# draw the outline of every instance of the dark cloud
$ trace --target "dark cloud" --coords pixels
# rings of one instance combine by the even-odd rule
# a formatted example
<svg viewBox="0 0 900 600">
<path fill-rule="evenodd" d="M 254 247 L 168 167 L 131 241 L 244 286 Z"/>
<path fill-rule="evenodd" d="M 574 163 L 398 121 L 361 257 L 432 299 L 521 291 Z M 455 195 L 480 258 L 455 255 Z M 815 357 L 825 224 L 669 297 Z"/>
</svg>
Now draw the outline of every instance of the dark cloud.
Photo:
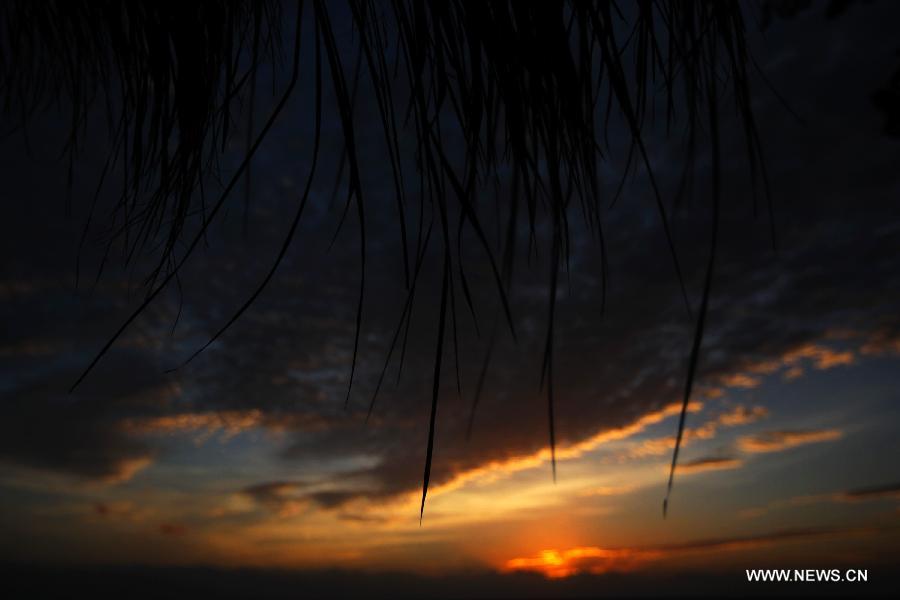
<svg viewBox="0 0 900 600">
<path fill-rule="evenodd" d="M 142 441 L 126 434 L 120 427 L 121 416 L 159 409 L 172 394 L 172 390 L 144 372 L 141 376 L 140 355 L 132 354 L 115 356 L 104 369 L 104 376 L 74 394 L 66 394 L 66 385 L 75 371 L 61 367 L 38 380 L 21 385 L 8 394 L 2 406 L 3 418 L 0 422 L 0 460 L 17 465 L 74 475 L 89 480 L 117 482 L 126 480 L 153 461 L 155 450 Z"/>
<path fill-rule="evenodd" d="M 302 508 L 306 506 L 303 490 L 309 486 L 302 483 L 282 481 L 273 481 L 250 486 L 242 489 L 239 493 L 252 500 L 260 506 L 274 513 L 283 514 L 293 511 L 295 507 Z"/>
<path fill-rule="evenodd" d="M 438 302 L 438 255 L 427 254 L 399 386 L 397 349 L 368 427 L 362 422 L 381 371 L 404 297 L 390 186 L 373 168 L 363 172 L 374 209 L 367 216 L 367 287 L 359 363 L 348 410 L 344 408 L 353 338 L 359 251 L 352 218 L 329 251 L 342 206 L 329 206 L 330 181 L 319 184 L 295 243 L 274 280 L 250 311 L 207 351 L 176 373 L 163 375 L 210 338 L 262 278 L 285 230 L 307 149 L 295 151 L 308 123 L 295 114 L 255 166 L 258 184 L 249 240 L 242 239 L 239 219 L 231 218 L 210 235 L 208 248 L 192 260 L 183 274 L 183 306 L 175 294 L 162 298 L 121 341 L 122 355 L 110 354 L 86 383 L 113 381 L 114 389 L 63 393 L 133 304 L 126 273 L 108 273 L 93 296 L 74 294 L 70 283 L 81 228 L 39 197 L 62 197 L 62 178 L 49 177 L 7 144 L 4 174 L 19 201 L 4 229 L 6 284 L 0 303 L 5 329 L 0 438 L 0 456 L 10 462 L 104 479 L 127 476 L 128 466 L 151 460 L 156 449 L 143 435 L 179 416 L 257 413 L 259 426 L 291 432 L 279 458 L 312 465 L 340 457 L 366 457 L 368 466 L 335 475 L 324 489 L 284 482 L 247 488 L 243 493 L 276 510 L 304 503 L 337 508 L 355 497 L 386 498 L 421 486 Z M 866 27 L 848 27 L 844 35 L 858 52 L 820 54 L 832 41 L 829 32 L 808 32 L 801 42 L 778 30 L 756 45 L 761 63 L 781 93 L 816 129 L 801 129 L 762 84 L 756 97 L 775 205 L 778 252 L 773 251 L 764 203 L 754 217 L 740 132 L 725 131 L 726 196 L 714 291 L 700 369 L 700 388 L 718 385 L 722 378 L 822 341 L 835 329 L 854 330 L 865 340 L 872 331 L 898 332 L 900 285 L 900 228 L 896 224 L 896 144 L 880 136 L 880 123 L 861 88 L 880 77 L 888 58 L 880 58 L 885 42 Z M 606 312 L 601 314 L 601 261 L 598 243 L 573 218 L 570 266 L 558 293 L 555 348 L 556 437 L 560 444 L 576 442 L 600 430 L 624 426 L 680 398 L 692 333 L 643 170 L 626 184 L 623 199 L 603 215 L 610 270 Z M 539 387 L 548 298 L 546 252 L 518 260 L 511 296 L 519 341 L 513 343 L 503 325 L 470 440 L 465 438 L 471 402 L 496 307 L 494 282 L 477 245 L 464 243 L 462 254 L 477 307 L 478 330 L 458 294 L 458 352 L 447 344 L 432 480 L 436 485 L 483 464 L 537 451 L 547 444 L 546 402 Z M 708 248 L 707 190 L 697 187 L 673 213 L 673 229 L 693 304 L 697 306 Z M 655 171 L 667 202 L 679 187 L 682 145 L 647 131 Z M 706 181 L 710 157 L 700 156 L 696 185 Z M 746 441 L 784 447 L 789 435 Z M 458 396 L 454 379 L 457 353 L 463 394 Z M 877 57 L 860 65 L 853 56 Z"/>
<path fill-rule="evenodd" d="M 870 487 L 853 489 L 843 493 L 842 497 L 849 500 L 864 500 L 886 498 L 900 498 L 900 483 L 894 483 Z"/>
<path fill-rule="evenodd" d="M 707 539 L 658 546 L 654 549 L 672 552 L 709 551 L 735 549 L 755 546 L 776 544 L 788 541 L 851 535 L 873 535 L 878 532 L 868 529 L 847 529 L 825 528 L 808 529 L 804 528 L 795 528 L 753 535 Z"/>
<path fill-rule="evenodd" d="M 828 493 L 804 495 L 775 500 L 765 505 L 746 509 L 742 511 L 742 516 L 749 518 L 756 518 L 776 510 L 803 507 L 823 503 L 852 503 L 885 500 L 900 500 L 900 484 L 885 484 L 875 486 L 863 487 L 842 491 Z"/>
<path fill-rule="evenodd" d="M 240 490 L 239 494 L 251 499 L 258 505 L 274 513 L 284 515 L 292 515 L 311 506 L 326 509 L 335 509 L 361 497 L 371 500 L 388 494 L 380 494 L 369 488 L 336 490 L 327 488 L 333 488 L 334 482 L 330 481 L 326 482 L 324 486 L 321 482 L 272 481 L 246 487 Z"/>
<path fill-rule="evenodd" d="M 185 535 L 188 531 L 188 529 L 184 524 L 170 523 L 162 523 L 159 527 L 159 532 L 163 535 L 177 537 Z"/>
</svg>

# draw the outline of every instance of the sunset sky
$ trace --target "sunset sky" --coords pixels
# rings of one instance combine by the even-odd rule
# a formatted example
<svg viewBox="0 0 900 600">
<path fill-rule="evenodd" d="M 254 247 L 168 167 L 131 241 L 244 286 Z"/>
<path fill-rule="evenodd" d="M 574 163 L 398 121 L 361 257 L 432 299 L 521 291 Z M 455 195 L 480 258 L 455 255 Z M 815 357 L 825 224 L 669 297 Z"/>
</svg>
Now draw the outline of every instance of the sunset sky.
<svg viewBox="0 0 900 600">
<path fill-rule="evenodd" d="M 343 206 L 329 203 L 333 177 L 324 175 L 288 259 L 256 305 L 204 354 L 175 371 L 238 307 L 275 257 L 309 160 L 308 98 L 295 101 L 256 161 L 249 238 L 244 238 L 237 203 L 181 278 L 183 304 L 174 291 L 150 307 L 74 394 L 66 390 L 139 300 L 141 271 L 124 271 L 117 256 L 94 284 L 103 245 L 91 238 L 79 264 L 81 283 L 75 288 L 76 255 L 87 205 L 103 160 L 102 150 L 88 146 L 75 181 L 73 216 L 64 211 L 66 163 L 58 161 L 59 119 L 52 110 L 29 130 L 30 156 L 19 133 L 1 140 L 7 212 L 1 226 L 0 316 L 0 557 L 30 564 L 249 567 L 446 577 L 480 572 L 510 578 L 527 571 L 556 581 L 587 574 L 739 573 L 755 567 L 857 567 L 888 571 L 900 548 L 900 242 L 898 140 L 883 134 L 883 119 L 869 99 L 897 67 L 896 5 L 875 2 L 828 21 L 815 9 L 752 34 L 759 66 L 804 122 L 798 122 L 761 81 L 754 96 L 774 197 L 779 250 L 774 252 L 764 209 L 754 216 L 740 135 L 725 137 L 726 194 L 733 198 L 723 218 L 723 241 L 700 368 L 666 520 L 662 508 L 692 336 L 644 170 L 629 179 L 619 203 L 604 212 L 610 268 L 606 308 L 601 314 L 600 253 L 595 239 L 573 222 L 571 265 L 557 295 L 556 397 L 557 481 L 553 481 L 540 376 L 546 313 L 546 255 L 520 258 L 512 291 L 518 342 L 500 324 L 496 353 L 467 439 L 470 410 L 497 300 L 476 246 L 465 252 L 473 270 L 473 294 L 482 300 L 478 335 L 468 311 L 459 310 L 461 394 L 457 392 L 452 345 L 446 347 L 432 476 L 423 521 L 419 520 L 440 275 L 440 255 L 428 256 L 402 372 L 394 355 L 368 424 L 365 419 L 404 300 L 388 181 L 375 169 L 364 183 L 384 209 L 369 212 L 370 258 L 360 357 L 348 406 L 344 407 L 353 343 L 358 275 L 357 223 L 350 219 L 331 248 Z M 699 303 L 707 248 L 702 189 L 708 161 L 701 154 L 697 196 L 673 212 L 673 228 L 692 302 Z M 650 131 L 647 145 L 665 196 L 671 198 L 679 185 L 681 145 Z M 614 156 L 605 167 L 611 194 L 624 157 Z M 385 160 L 373 142 L 371 163 Z"/>
</svg>

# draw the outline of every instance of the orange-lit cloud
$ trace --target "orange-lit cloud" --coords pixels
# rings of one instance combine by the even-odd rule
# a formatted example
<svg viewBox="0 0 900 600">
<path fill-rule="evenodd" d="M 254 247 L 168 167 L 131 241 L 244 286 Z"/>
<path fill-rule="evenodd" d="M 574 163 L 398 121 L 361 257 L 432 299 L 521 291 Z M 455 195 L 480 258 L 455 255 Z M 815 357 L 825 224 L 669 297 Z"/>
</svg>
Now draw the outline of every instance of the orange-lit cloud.
<svg viewBox="0 0 900 600">
<path fill-rule="evenodd" d="M 354 502 L 375 505 L 360 508 L 387 509 L 388 505 L 394 509 L 418 505 L 421 499 L 421 491 L 417 488 L 392 491 L 341 487 L 352 482 L 347 481 L 333 482 L 315 486 L 297 482 L 273 481 L 243 488 L 239 494 L 243 498 L 281 516 L 293 516 L 301 513 L 311 506 L 326 509 L 337 509 Z M 476 467 L 459 471 L 448 480 L 429 489 L 429 499 L 463 488 L 471 484 L 487 484 L 499 481 L 513 474 L 545 465 L 550 462 L 551 454 L 548 446 L 532 453 L 486 462 Z M 656 411 L 643 415 L 631 423 L 622 427 L 602 431 L 579 442 L 558 445 L 556 453 L 557 462 L 576 459 L 607 443 L 624 440 L 639 434 L 651 426 L 680 413 L 681 404 L 673 403 Z M 692 402 L 688 408 L 689 413 L 702 410 L 702 403 Z"/>
<path fill-rule="evenodd" d="M 785 371 L 784 376 L 783 376 L 785 380 L 790 381 L 797 379 L 803 376 L 804 370 L 798 366 L 794 366 Z"/>
<path fill-rule="evenodd" d="M 775 359 L 770 359 L 757 362 L 749 366 L 748 369 L 751 373 L 759 375 L 769 375 L 776 372 L 781 369 L 782 366 L 779 360 Z"/>
<path fill-rule="evenodd" d="M 779 357 L 763 360 L 747 365 L 740 371 L 720 376 L 717 383 L 726 388 L 751 389 L 758 387 L 762 382 L 762 377 L 784 370 L 782 377 L 786 380 L 792 380 L 801 377 L 805 372 L 804 367 L 808 365 L 818 370 L 825 370 L 840 366 L 846 366 L 854 364 L 856 360 L 856 353 L 852 350 L 836 350 L 823 344 L 809 342 L 792 348 L 782 353 Z M 858 350 L 861 355 L 878 355 L 888 352 L 900 352 L 900 340 L 888 331 L 870 336 L 869 340 Z M 848 334 L 826 334 L 825 339 L 842 340 L 848 339 Z"/>
<path fill-rule="evenodd" d="M 756 388 L 760 383 L 760 379 L 741 373 L 734 373 L 736 374 L 727 375 L 721 378 L 721 383 L 728 387 L 747 389 Z"/>
<path fill-rule="evenodd" d="M 900 333 L 887 329 L 883 329 L 877 331 L 870 335 L 860 350 L 861 354 L 868 356 L 880 356 L 888 354 L 900 355 Z"/>
<path fill-rule="evenodd" d="M 132 434 L 167 434 L 200 431 L 212 434 L 220 430 L 227 437 L 231 437 L 245 430 L 260 426 L 263 419 L 263 412 L 257 409 L 241 411 L 217 411 L 197 413 L 185 413 L 125 420 L 122 424 L 123 429 Z"/>
<path fill-rule="evenodd" d="M 753 453 L 775 452 L 806 444 L 833 441 L 841 438 L 843 434 L 840 430 L 833 429 L 825 430 L 790 430 L 770 431 L 748 436 L 741 437 L 738 442 L 740 449 L 746 452 Z"/>
<path fill-rule="evenodd" d="M 739 405 L 730 410 L 716 416 L 697 427 L 685 429 L 683 445 L 688 445 L 691 440 L 706 440 L 714 438 L 720 427 L 735 427 L 753 423 L 767 416 L 770 412 L 765 407 L 759 406 L 748 407 Z M 660 438 L 647 439 L 636 443 L 626 451 L 618 456 L 618 460 L 638 459 L 668 454 L 673 450 L 675 439 L 673 435 Z"/>
<path fill-rule="evenodd" d="M 579 493 L 579 496 L 586 497 L 605 497 L 622 495 L 627 494 L 637 489 L 637 485 L 617 485 L 613 486 L 601 486 L 593 487 L 584 490 Z"/>
<path fill-rule="evenodd" d="M 738 468 L 743 465 L 743 461 L 739 459 L 730 457 L 704 457 L 679 464 L 677 468 L 680 473 L 695 473 L 714 470 L 726 470 Z"/>
<path fill-rule="evenodd" d="M 101 477 L 100 482 L 108 484 L 116 484 L 125 482 L 131 480 L 137 473 L 150 465 L 153 461 L 150 456 L 140 456 L 142 457 L 126 458 L 118 460 L 110 467 L 110 471 Z"/>
<path fill-rule="evenodd" d="M 786 353 L 783 357 L 783 362 L 787 365 L 794 365 L 804 359 L 810 361 L 816 369 L 825 370 L 839 366 L 852 365 L 855 361 L 855 357 L 853 351 L 837 351 L 820 344 L 809 343 L 800 346 Z"/>
<path fill-rule="evenodd" d="M 759 406 L 749 407 L 738 405 L 731 410 L 720 414 L 709 420 L 696 428 L 689 428 L 685 430 L 685 435 L 686 439 L 712 439 L 717 433 L 720 427 L 735 427 L 753 423 L 767 416 L 770 412 L 765 407 Z"/>
<path fill-rule="evenodd" d="M 759 406 L 750 407 L 740 406 L 736 406 L 732 411 L 719 415 L 718 419 L 718 423 L 727 427 L 733 427 L 753 423 L 769 415 L 769 411 L 765 407 Z"/>
<path fill-rule="evenodd" d="M 634 444 L 626 451 L 618 456 L 619 460 L 631 460 L 659 456 L 671 453 L 674 448 L 675 439 L 673 435 L 660 438 L 654 438 L 643 440 Z M 682 445 L 687 445 L 689 439 L 694 439 L 689 431 L 685 436 L 685 440 Z"/>
<path fill-rule="evenodd" d="M 602 431 L 579 442 L 558 446 L 556 452 L 556 461 L 563 461 L 577 458 L 609 442 L 623 440 L 634 436 L 642 432 L 648 427 L 662 421 L 666 418 L 680 414 L 681 403 L 672 403 L 656 411 L 644 415 L 628 425 L 614 429 Z M 536 452 L 507 459 L 491 461 L 478 467 L 460 472 L 447 482 L 429 490 L 429 495 L 444 493 L 461 487 L 476 480 L 493 480 L 513 473 L 540 466 L 550 462 L 552 452 L 548 446 Z M 703 407 L 702 403 L 692 402 L 688 407 L 688 412 L 699 412 Z M 417 491 L 411 497 L 418 498 Z"/>
<path fill-rule="evenodd" d="M 337 425 L 324 416 L 308 413 L 271 414 L 259 409 L 247 409 L 245 410 L 224 410 L 200 412 L 191 412 L 126 419 L 119 423 L 120 430 L 131 435 L 168 435 L 188 433 L 197 433 L 196 441 L 201 442 L 218 433 L 225 441 L 243 432 L 257 428 L 264 428 L 268 431 L 280 432 L 292 430 L 315 431 Z"/>
</svg>

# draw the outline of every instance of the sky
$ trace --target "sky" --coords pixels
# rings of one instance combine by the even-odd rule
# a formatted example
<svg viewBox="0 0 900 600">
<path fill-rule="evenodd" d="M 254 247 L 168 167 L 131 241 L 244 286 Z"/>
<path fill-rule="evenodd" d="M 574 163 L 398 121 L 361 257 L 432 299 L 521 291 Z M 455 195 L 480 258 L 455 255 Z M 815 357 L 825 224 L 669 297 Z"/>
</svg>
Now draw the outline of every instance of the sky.
<svg viewBox="0 0 900 600">
<path fill-rule="evenodd" d="M 240 203 L 236 201 L 181 277 L 181 296 L 173 290 L 150 307 L 77 390 L 67 391 L 92 356 L 141 299 L 140 274 L 114 257 L 95 281 L 103 239 L 92 234 L 76 262 L 85 214 L 103 160 L 101 135 L 83 150 L 67 213 L 66 162 L 59 159 L 60 117 L 51 109 L 28 126 L 1 141 L 8 210 L 2 225 L 0 287 L 0 557 L 7 562 L 74 568 L 143 568 L 282 569 L 322 578 L 337 569 L 383 590 L 399 581 L 438 582 L 456 593 L 511 589 L 566 594 L 641 578 L 740 577 L 744 568 L 869 568 L 875 577 L 888 577 L 900 548 L 900 316 L 900 241 L 898 147 L 870 99 L 897 67 L 896 4 L 854 5 L 834 20 L 813 9 L 752 32 L 753 53 L 777 94 L 757 80 L 754 99 L 774 199 L 777 251 L 773 247 L 766 210 L 753 208 L 742 141 L 736 129 L 724 135 L 725 198 L 721 247 L 701 360 L 667 518 L 661 515 L 692 335 L 644 169 L 628 177 L 621 200 L 604 210 L 610 285 L 602 312 L 600 247 L 587 230 L 574 225 L 571 263 L 556 298 L 556 482 L 551 472 L 545 395 L 539 387 L 547 305 L 545 256 L 519 259 L 512 291 L 517 342 L 502 327 L 469 435 L 470 412 L 497 302 L 483 257 L 474 245 L 463 254 L 473 266 L 472 293 L 484 303 L 478 330 L 464 310 L 459 313 L 460 350 L 445 352 L 431 483 L 423 520 L 419 518 L 439 291 L 440 255 L 428 255 L 401 374 L 394 355 L 368 423 L 366 417 L 405 298 L 383 152 L 366 138 L 365 185 L 377 209 L 368 213 L 368 284 L 356 378 L 345 408 L 359 277 L 357 223 L 350 218 L 332 243 L 343 208 L 331 200 L 332 179 L 323 176 L 284 264 L 257 303 L 220 339 L 188 365 L 180 366 L 241 304 L 277 253 L 308 167 L 311 124 L 305 99 L 294 101 L 255 161 L 249 234 L 243 235 Z M 674 241 L 684 264 L 689 297 L 699 305 L 708 240 L 704 190 L 710 156 L 700 153 L 695 193 L 672 211 Z M 674 197 L 684 160 L 681 143 L 650 131 L 647 150 L 665 198 Z M 604 167 L 611 192 L 623 159 L 614 155 Z M 326 121 L 326 149 L 337 150 L 335 118 Z M 374 103 L 362 104 L 362 121 L 374 114 Z M 620 123 L 611 134 L 625 140 Z"/>
</svg>

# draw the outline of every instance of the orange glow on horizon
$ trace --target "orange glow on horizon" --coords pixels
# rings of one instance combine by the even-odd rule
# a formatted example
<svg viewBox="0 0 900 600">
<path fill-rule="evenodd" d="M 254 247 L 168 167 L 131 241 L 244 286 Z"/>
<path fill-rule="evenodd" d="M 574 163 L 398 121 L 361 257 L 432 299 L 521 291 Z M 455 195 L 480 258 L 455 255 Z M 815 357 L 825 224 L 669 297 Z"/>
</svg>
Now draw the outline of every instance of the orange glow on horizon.
<svg viewBox="0 0 900 600">
<path fill-rule="evenodd" d="M 625 548 L 621 549 L 610 549 L 593 546 L 581 546 L 562 551 L 554 549 L 543 550 L 533 557 L 514 558 L 507 561 L 501 570 L 505 572 L 522 571 L 530 571 L 539 573 L 550 579 L 564 578 L 580 573 L 601 574 L 613 571 L 626 571 L 634 568 L 643 561 L 652 559 L 660 554 L 656 551 L 648 551 Z"/>
</svg>

